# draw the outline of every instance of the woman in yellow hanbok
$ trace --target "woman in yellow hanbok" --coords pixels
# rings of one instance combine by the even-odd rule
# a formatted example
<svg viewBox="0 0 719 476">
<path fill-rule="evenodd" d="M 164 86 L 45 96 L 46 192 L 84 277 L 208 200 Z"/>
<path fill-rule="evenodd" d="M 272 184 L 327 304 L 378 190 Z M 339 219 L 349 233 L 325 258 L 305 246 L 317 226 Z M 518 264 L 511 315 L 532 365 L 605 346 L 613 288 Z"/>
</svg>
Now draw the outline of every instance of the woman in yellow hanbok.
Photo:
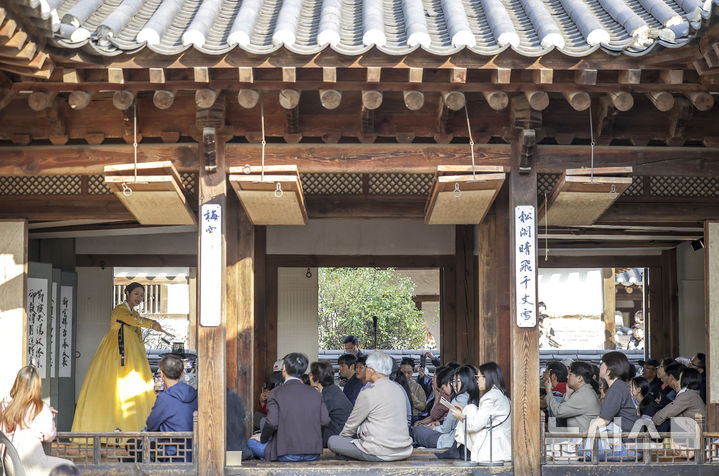
<svg viewBox="0 0 719 476">
<path fill-rule="evenodd" d="M 77 404 L 71 432 L 108 432 L 118 429 L 125 432 L 137 432 L 143 428 L 155 401 L 154 383 L 142 340 L 141 327 L 167 333 L 157 321 L 141 317 L 133 309 L 144 301 L 144 289 L 142 285 L 133 282 L 125 288 L 126 299 L 113 310 L 111 318 L 111 327 L 100 343 L 85 377 Z"/>
</svg>

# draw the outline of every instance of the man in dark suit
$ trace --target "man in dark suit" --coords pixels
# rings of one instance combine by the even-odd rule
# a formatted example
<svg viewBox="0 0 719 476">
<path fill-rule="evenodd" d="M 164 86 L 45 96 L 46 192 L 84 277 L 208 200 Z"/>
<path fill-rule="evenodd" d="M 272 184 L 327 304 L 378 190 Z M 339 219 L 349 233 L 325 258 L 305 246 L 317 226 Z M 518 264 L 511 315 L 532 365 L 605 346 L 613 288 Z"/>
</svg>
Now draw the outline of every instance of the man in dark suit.
<svg viewBox="0 0 719 476">
<path fill-rule="evenodd" d="M 300 378 L 306 371 L 308 364 L 308 358 L 300 353 L 289 353 L 284 359 L 282 370 L 284 383 L 269 392 L 267 403 L 267 418 L 261 434 L 254 436 L 247 442 L 254 456 L 269 461 L 313 461 L 319 458 L 323 448 L 322 427 L 330 422 L 328 410 L 322 400 L 321 394 L 311 387 L 302 383 Z"/>
</svg>

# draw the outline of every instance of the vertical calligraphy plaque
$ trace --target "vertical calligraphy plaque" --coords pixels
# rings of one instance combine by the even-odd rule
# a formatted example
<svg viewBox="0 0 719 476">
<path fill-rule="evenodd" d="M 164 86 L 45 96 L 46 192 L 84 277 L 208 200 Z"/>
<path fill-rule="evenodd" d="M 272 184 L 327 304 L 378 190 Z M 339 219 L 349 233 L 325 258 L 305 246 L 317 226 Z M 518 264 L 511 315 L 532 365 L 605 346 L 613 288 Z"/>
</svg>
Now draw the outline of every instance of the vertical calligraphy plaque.
<svg viewBox="0 0 719 476">
<path fill-rule="evenodd" d="M 37 368 L 41 378 L 47 378 L 47 373 L 48 308 L 49 304 L 47 291 L 48 287 L 48 280 L 40 278 L 27 278 L 27 362 Z"/>
<path fill-rule="evenodd" d="M 203 204 L 201 210 L 200 269 L 200 325 L 205 326 L 217 326 L 221 324 L 222 287 L 222 209 L 220 204 Z"/>
<path fill-rule="evenodd" d="M 61 286 L 60 291 L 60 308 L 59 313 L 60 317 L 59 336 L 59 377 L 71 377 L 72 373 L 72 369 L 73 349 L 72 345 L 73 339 L 72 335 L 73 329 L 73 286 Z"/>
<path fill-rule="evenodd" d="M 51 302 L 50 311 L 51 315 L 50 320 L 49 341 L 50 371 L 50 378 L 56 378 L 56 351 L 57 347 L 56 342 L 56 335 L 58 303 L 57 299 L 58 283 L 54 282 L 53 281 L 51 291 Z"/>
<path fill-rule="evenodd" d="M 517 327 L 535 327 L 537 322 L 536 308 L 536 215 L 534 206 L 515 206 L 515 213 L 515 263 Z"/>
</svg>

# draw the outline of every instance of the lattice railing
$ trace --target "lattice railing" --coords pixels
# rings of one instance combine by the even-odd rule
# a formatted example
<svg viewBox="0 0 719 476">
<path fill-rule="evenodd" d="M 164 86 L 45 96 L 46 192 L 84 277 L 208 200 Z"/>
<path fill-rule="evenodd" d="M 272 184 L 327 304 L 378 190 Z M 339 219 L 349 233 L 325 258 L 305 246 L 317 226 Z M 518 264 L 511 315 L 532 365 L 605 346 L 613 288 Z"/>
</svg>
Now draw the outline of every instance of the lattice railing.
<svg viewBox="0 0 719 476">
<path fill-rule="evenodd" d="M 82 176 L 78 175 L 60 175 L 56 176 L 0 176 L 0 195 L 78 195 L 82 194 Z"/>
<path fill-rule="evenodd" d="M 363 185 L 362 174 L 329 174 L 310 173 L 301 175 L 303 191 L 306 195 L 361 195 L 363 192 Z"/>
<path fill-rule="evenodd" d="M 434 174 L 371 174 L 369 178 L 369 195 L 425 195 L 429 194 L 434 176 Z"/>
<path fill-rule="evenodd" d="M 650 195 L 657 197 L 685 197 L 708 198 L 719 197 L 719 177 L 698 177 L 676 176 L 650 176 Z"/>
<path fill-rule="evenodd" d="M 113 194 L 112 190 L 106 185 L 104 179 L 104 175 L 89 175 L 88 178 L 88 194 L 93 195 L 109 195 Z"/>
</svg>

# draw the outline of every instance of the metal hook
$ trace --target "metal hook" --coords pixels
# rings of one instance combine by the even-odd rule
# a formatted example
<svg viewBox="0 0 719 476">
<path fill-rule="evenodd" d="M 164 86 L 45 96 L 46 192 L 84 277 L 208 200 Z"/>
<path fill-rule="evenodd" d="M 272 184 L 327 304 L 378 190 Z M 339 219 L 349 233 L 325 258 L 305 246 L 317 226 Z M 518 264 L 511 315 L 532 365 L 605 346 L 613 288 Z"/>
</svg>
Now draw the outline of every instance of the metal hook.
<svg viewBox="0 0 719 476">
<path fill-rule="evenodd" d="M 123 182 L 122 185 L 122 192 L 125 197 L 129 197 L 132 195 L 133 191 L 128 184 Z"/>
<path fill-rule="evenodd" d="M 282 197 L 284 192 L 283 191 L 281 187 L 281 183 L 277 181 L 275 191 L 274 190 L 274 195 L 276 198 L 280 198 Z"/>
<path fill-rule="evenodd" d="M 312 273 L 310 267 L 308 267 L 305 275 L 308 279 L 312 277 Z"/>
<path fill-rule="evenodd" d="M 614 184 L 612 184 L 610 188 L 610 190 L 609 194 L 612 199 L 616 199 L 616 198 L 618 195 L 616 188 Z"/>
<path fill-rule="evenodd" d="M 245 164 L 243 168 L 242 169 L 243 173 L 248 174 L 252 173 L 251 172 L 251 166 L 249 164 Z"/>
<path fill-rule="evenodd" d="M 454 198 L 460 199 L 459 198 L 461 197 L 462 193 L 460 189 L 459 183 L 455 183 L 455 185 L 453 193 Z"/>
</svg>

